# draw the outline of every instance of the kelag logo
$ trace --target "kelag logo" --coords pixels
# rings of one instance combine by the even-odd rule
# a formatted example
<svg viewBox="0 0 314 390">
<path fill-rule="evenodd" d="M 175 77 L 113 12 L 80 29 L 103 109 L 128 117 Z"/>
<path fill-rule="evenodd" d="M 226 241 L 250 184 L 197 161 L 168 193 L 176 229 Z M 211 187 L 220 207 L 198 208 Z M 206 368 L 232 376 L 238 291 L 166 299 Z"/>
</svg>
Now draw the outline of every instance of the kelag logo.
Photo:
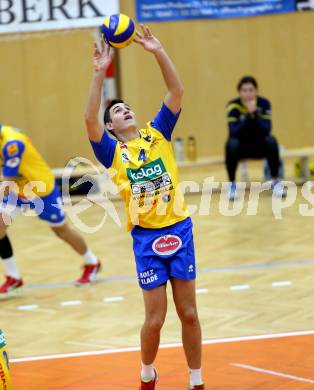
<svg viewBox="0 0 314 390">
<path fill-rule="evenodd" d="M 160 176 L 164 173 L 166 172 L 165 166 L 164 165 L 161 159 L 160 158 L 156 160 L 155 160 L 148 164 L 138 169 L 133 169 L 127 168 L 127 175 L 129 179 L 132 183 L 137 183 L 152 180 Z"/>
</svg>

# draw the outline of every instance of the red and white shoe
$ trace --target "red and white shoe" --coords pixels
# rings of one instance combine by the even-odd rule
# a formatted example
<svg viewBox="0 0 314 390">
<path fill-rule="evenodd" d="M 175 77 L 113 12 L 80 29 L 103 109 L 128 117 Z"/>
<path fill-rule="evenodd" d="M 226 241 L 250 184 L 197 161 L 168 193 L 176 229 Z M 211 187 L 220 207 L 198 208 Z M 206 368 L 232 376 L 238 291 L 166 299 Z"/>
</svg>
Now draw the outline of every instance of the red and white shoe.
<svg viewBox="0 0 314 390">
<path fill-rule="evenodd" d="M 203 384 L 201 385 L 196 385 L 193 387 L 189 389 L 191 390 L 205 390 L 205 385 Z"/>
<path fill-rule="evenodd" d="M 148 382 L 143 382 L 141 379 L 141 385 L 139 389 L 140 390 L 153 390 L 157 389 L 157 385 L 158 377 L 157 372 L 154 368 L 155 374 L 155 378 Z"/>
<path fill-rule="evenodd" d="M 84 265 L 83 269 L 83 273 L 81 277 L 76 281 L 76 285 L 82 285 L 89 284 L 95 281 L 96 279 L 97 274 L 99 273 L 101 269 L 101 264 L 99 260 L 97 264 L 88 264 Z"/>
<path fill-rule="evenodd" d="M 6 294 L 21 287 L 23 284 L 23 280 L 21 279 L 16 279 L 10 276 L 6 276 L 6 281 L 0 287 L 0 294 Z"/>
</svg>

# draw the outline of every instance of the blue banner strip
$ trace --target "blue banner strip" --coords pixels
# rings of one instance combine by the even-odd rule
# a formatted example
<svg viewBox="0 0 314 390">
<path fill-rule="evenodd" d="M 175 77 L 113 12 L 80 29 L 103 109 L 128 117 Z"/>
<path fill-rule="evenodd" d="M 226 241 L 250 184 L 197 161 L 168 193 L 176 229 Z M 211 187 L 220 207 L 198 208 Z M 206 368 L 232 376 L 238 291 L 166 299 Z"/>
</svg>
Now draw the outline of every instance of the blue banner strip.
<svg viewBox="0 0 314 390">
<path fill-rule="evenodd" d="M 136 0 L 136 6 L 137 20 L 140 22 L 156 22 L 194 19 L 217 18 L 226 18 L 249 17 L 266 14 L 271 14 L 292 12 L 296 11 L 296 0 L 264 0 L 260 1 L 252 0 L 175 0 L 171 1 L 163 0 Z"/>
</svg>

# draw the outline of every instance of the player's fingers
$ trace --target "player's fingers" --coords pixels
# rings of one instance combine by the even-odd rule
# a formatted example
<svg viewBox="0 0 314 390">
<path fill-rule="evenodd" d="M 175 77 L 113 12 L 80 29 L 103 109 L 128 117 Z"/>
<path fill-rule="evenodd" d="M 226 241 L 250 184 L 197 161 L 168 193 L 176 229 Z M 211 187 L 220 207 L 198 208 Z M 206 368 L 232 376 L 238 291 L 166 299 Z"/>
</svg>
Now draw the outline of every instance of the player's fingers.
<svg viewBox="0 0 314 390">
<path fill-rule="evenodd" d="M 114 51 L 112 47 L 109 47 L 108 55 L 111 60 L 113 59 L 114 55 Z"/>
<path fill-rule="evenodd" d="M 147 26 L 146 25 L 146 30 L 149 37 L 152 37 L 153 35 L 149 27 Z"/>
<path fill-rule="evenodd" d="M 137 30 L 136 31 L 136 36 L 141 39 L 143 39 L 143 35 Z"/>
<path fill-rule="evenodd" d="M 134 42 L 138 44 L 143 45 L 143 40 L 138 38 L 136 38 L 135 37 Z"/>
<path fill-rule="evenodd" d="M 104 36 L 102 36 L 101 42 L 101 46 L 102 52 L 106 51 L 106 47 L 107 45 L 105 41 Z"/>
<path fill-rule="evenodd" d="M 146 38 L 147 34 L 146 26 L 145 26 L 142 24 L 140 25 L 144 36 L 145 36 Z"/>
<path fill-rule="evenodd" d="M 94 42 L 94 56 L 99 55 L 99 50 L 98 46 L 96 42 Z"/>
</svg>

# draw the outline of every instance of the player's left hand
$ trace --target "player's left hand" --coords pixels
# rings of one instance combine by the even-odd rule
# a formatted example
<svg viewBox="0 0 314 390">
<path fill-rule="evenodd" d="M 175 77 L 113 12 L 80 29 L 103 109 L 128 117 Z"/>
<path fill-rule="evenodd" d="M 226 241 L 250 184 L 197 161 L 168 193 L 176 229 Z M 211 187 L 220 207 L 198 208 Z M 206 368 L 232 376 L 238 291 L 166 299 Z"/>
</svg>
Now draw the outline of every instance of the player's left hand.
<svg viewBox="0 0 314 390">
<path fill-rule="evenodd" d="M 145 50 L 150 52 L 154 52 L 162 48 L 162 46 L 158 39 L 155 37 L 153 35 L 148 27 L 141 24 L 141 28 L 142 32 L 136 31 L 136 37 L 134 41 L 139 44 L 142 45 Z"/>
<path fill-rule="evenodd" d="M 247 104 L 245 104 L 249 113 L 252 114 L 254 114 L 256 112 L 257 108 L 257 104 L 256 100 L 251 100 L 249 101 L 245 103 Z"/>
</svg>

